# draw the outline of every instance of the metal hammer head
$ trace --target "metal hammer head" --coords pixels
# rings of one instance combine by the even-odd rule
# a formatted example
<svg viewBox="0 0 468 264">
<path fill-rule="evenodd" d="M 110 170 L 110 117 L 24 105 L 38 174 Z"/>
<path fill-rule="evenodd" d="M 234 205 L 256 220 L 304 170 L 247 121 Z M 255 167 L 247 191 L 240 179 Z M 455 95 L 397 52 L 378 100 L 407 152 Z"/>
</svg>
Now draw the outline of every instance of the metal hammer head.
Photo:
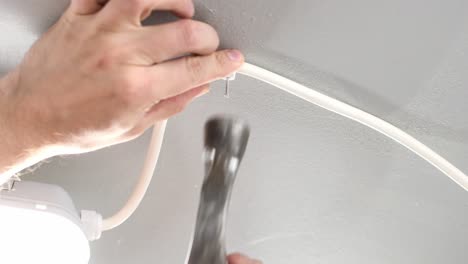
<svg viewBox="0 0 468 264">
<path fill-rule="evenodd" d="M 242 159 L 245 152 L 250 132 L 249 133 L 249 128 L 246 122 L 240 119 L 228 116 L 221 116 L 210 119 L 205 126 L 205 149 L 213 149 L 217 152 L 223 152 L 228 155 L 236 157 L 240 160 Z"/>
</svg>

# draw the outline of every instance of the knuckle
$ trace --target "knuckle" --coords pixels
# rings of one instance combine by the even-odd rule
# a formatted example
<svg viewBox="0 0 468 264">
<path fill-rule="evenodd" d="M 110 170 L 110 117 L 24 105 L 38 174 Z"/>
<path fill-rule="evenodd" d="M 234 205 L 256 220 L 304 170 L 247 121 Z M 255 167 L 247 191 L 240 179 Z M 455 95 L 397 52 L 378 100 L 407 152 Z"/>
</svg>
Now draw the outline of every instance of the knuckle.
<svg viewBox="0 0 468 264">
<path fill-rule="evenodd" d="M 215 29 L 211 26 L 205 23 L 188 19 L 179 21 L 180 42 L 187 48 L 208 48 L 214 50 L 218 47 L 220 42 L 219 37 Z"/>
<path fill-rule="evenodd" d="M 185 64 L 188 74 L 189 80 L 194 84 L 195 84 L 199 83 L 202 78 L 203 72 L 203 65 L 202 61 L 200 57 L 192 56 L 188 56 L 190 57 L 185 57 Z"/>
<path fill-rule="evenodd" d="M 187 6 L 192 5 L 192 4 L 194 0 L 182 0 L 180 4 L 184 6 Z"/>
<path fill-rule="evenodd" d="M 212 45 L 214 50 L 215 50 L 219 47 L 220 43 L 220 39 L 218 34 L 216 30 L 212 26 L 208 24 L 202 23 L 207 33 L 207 38 L 208 36 L 211 41 L 210 44 Z"/>
<path fill-rule="evenodd" d="M 128 4 L 131 6 L 135 9 L 139 10 L 146 7 L 147 3 L 147 0 L 127 0 Z"/>
<path fill-rule="evenodd" d="M 225 65 L 228 64 L 228 61 L 225 54 L 222 52 L 218 52 L 214 54 L 215 63 L 221 68 Z"/>
<path fill-rule="evenodd" d="M 100 49 L 101 52 L 97 52 L 92 50 L 89 51 L 89 54 L 95 54 L 96 58 L 96 67 L 99 69 L 107 70 L 113 66 L 118 60 L 121 55 L 121 51 L 113 45 L 108 43 L 101 43 L 103 44 L 99 44 L 101 48 Z"/>
<path fill-rule="evenodd" d="M 141 97 L 142 91 L 142 85 L 139 77 L 140 77 L 137 73 L 132 71 L 127 72 L 122 74 L 118 81 L 118 85 L 116 87 L 116 92 L 117 96 L 126 106 L 131 105 L 137 100 Z"/>
<path fill-rule="evenodd" d="M 201 23 L 192 20 L 186 19 L 185 20 L 181 20 L 179 23 L 179 31 L 181 35 L 181 42 L 185 44 L 184 45 L 188 47 L 192 47 L 197 46 L 200 40 L 198 32 L 199 33 L 201 29 Z"/>
<path fill-rule="evenodd" d="M 99 69 L 101 69 L 105 70 L 111 68 L 114 63 L 115 59 L 115 56 L 113 52 L 106 52 L 106 53 L 99 56 L 96 63 L 96 67 Z"/>
</svg>

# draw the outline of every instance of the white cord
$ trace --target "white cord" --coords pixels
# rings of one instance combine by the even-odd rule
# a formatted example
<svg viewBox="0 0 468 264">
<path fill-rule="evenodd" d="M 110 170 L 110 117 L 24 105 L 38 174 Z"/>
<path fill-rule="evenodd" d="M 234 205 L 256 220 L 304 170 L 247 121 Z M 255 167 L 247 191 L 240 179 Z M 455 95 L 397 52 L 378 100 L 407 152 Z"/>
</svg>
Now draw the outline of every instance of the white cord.
<svg viewBox="0 0 468 264">
<path fill-rule="evenodd" d="M 383 134 L 404 146 L 431 164 L 442 172 L 467 191 L 468 191 L 468 176 L 438 154 L 416 139 L 402 130 L 383 120 L 366 112 L 342 102 L 313 90 L 300 84 L 290 80 L 284 77 L 251 64 L 246 63 L 240 70 L 239 73 L 243 74 L 270 84 L 307 101 L 311 103 L 360 123 Z"/>
<path fill-rule="evenodd" d="M 402 130 L 383 120 L 366 112 L 330 97 L 309 88 L 277 74 L 246 62 L 241 68 L 238 73 L 263 81 L 316 105 L 333 112 L 353 120 L 379 132 L 404 146 L 425 160 L 438 169 L 460 186 L 468 192 L 468 176 L 438 154 L 416 139 Z M 153 137 L 149 147 L 144 167 L 138 183 L 127 204 L 115 215 L 103 221 L 103 230 L 109 230 L 118 226 L 131 216 L 138 206 L 144 196 L 153 174 L 156 165 L 160 150 L 166 123 L 164 122 L 155 126 L 153 133 Z"/>
<path fill-rule="evenodd" d="M 156 167 L 160 152 L 167 123 L 167 121 L 163 121 L 154 125 L 151 141 L 147 151 L 147 155 L 140 175 L 137 183 L 130 197 L 124 206 L 114 215 L 103 220 L 102 225 L 103 232 L 114 228 L 120 225 L 130 217 L 138 207 L 142 200 L 145 194 L 153 176 L 155 168 Z"/>
</svg>

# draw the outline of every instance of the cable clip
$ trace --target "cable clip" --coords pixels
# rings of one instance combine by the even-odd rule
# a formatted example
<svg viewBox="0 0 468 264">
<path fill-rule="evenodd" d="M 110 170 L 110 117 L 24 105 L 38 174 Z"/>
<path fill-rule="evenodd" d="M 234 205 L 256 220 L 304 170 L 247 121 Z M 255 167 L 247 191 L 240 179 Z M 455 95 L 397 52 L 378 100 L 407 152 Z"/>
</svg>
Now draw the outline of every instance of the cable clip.
<svg viewBox="0 0 468 264">
<path fill-rule="evenodd" d="M 233 73 L 225 78 L 226 85 L 225 86 L 225 92 L 224 96 L 225 98 L 229 98 L 230 92 L 230 87 L 229 82 L 235 80 L 236 78 L 236 72 Z"/>
</svg>

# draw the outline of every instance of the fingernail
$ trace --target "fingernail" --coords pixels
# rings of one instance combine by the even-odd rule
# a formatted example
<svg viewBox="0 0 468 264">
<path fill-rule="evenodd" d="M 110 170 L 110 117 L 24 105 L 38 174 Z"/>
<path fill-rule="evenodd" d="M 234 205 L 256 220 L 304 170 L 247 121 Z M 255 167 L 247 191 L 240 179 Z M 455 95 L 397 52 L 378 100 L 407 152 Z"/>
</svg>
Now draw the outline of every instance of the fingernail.
<svg viewBox="0 0 468 264">
<path fill-rule="evenodd" d="M 240 61 L 243 57 L 243 56 L 241 52 L 237 50 L 229 50 L 227 53 L 227 55 L 231 61 Z"/>
</svg>

